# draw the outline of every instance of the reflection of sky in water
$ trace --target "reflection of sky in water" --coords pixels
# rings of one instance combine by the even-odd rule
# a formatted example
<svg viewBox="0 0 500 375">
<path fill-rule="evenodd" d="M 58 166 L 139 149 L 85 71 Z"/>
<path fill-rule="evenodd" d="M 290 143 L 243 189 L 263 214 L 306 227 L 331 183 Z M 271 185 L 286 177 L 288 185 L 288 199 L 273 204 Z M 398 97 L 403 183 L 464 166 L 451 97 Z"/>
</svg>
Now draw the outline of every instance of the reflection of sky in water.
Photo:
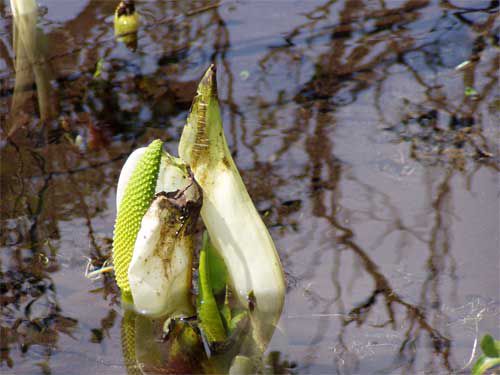
<svg viewBox="0 0 500 375">
<path fill-rule="evenodd" d="M 65 22 L 70 21 L 77 17 L 89 4 L 89 0 L 41 0 L 36 1 L 41 9 L 42 14 L 44 14 L 44 19 L 50 23 L 54 23 Z"/>
</svg>

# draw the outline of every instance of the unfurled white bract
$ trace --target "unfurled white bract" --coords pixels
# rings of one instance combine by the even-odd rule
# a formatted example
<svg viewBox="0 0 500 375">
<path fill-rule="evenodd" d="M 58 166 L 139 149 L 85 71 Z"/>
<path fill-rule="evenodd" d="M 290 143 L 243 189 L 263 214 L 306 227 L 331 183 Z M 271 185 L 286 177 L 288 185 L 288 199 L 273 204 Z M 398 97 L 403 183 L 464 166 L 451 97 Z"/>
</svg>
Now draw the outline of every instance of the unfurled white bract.
<svg viewBox="0 0 500 375">
<path fill-rule="evenodd" d="M 281 314 L 284 302 L 285 284 L 283 272 L 280 260 L 271 237 L 251 199 L 229 151 L 223 130 L 217 95 L 216 76 L 215 68 L 211 65 L 201 81 L 179 144 L 179 155 L 191 168 L 196 179 L 203 191 L 203 204 L 201 215 L 213 243 L 226 263 L 233 292 L 238 296 L 241 304 L 248 307 L 253 325 L 253 337 L 264 348 L 270 339 Z"/>
</svg>

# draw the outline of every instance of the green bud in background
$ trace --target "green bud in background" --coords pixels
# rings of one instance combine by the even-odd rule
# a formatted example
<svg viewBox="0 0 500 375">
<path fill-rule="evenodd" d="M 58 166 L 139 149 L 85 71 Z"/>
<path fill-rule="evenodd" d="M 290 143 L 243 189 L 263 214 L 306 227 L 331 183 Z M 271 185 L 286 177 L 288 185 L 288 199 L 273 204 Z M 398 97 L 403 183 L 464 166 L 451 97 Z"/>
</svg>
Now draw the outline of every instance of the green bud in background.
<svg viewBox="0 0 500 375">
<path fill-rule="evenodd" d="M 132 0 L 122 0 L 118 5 L 115 11 L 114 20 L 114 30 L 117 40 L 127 45 L 131 50 L 135 50 L 137 47 L 137 34 L 140 23 L 139 16 L 135 8 L 135 2 Z"/>
</svg>

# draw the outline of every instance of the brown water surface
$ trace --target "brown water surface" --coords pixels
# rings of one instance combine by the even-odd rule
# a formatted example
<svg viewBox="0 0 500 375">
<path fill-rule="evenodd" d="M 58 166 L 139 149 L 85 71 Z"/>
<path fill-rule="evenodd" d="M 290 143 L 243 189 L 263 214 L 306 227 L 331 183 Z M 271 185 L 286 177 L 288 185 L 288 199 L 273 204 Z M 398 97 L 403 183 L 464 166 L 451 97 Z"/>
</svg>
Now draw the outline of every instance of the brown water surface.
<svg viewBox="0 0 500 375">
<path fill-rule="evenodd" d="M 174 153 L 198 81 L 210 62 L 216 62 L 226 138 L 250 192 L 271 232 L 282 259 L 288 283 L 285 310 L 268 352 L 275 370 L 303 374 L 468 373 L 475 340 L 487 332 L 500 339 L 500 188 L 499 175 L 500 99 L 498 81 L 500 26 L 497 1 L 466 0 L 314 1 L 152 1 L 136 3 L 143 20 L 135 51 L 114 40 L 112 16 L 116 1 L 41 1 L 37 45 L 41 52 L 36 64 L 15 69 L 12 12 L 5 2 L 0 3 L 1 236 L 0 271 L 0 372 L 7 374 L 125 374 L 121 340 L 122 312 L 112 276 L 93 281 L 83 277 L 89 257 L 97 267 L 109 257 L 115 213 L 115 190 L 119 171 L 130 151 L 158 137 L 166 140 L 168 150 Z M 100 77 L 95 77 L 96 65 L 102 65 Z"/>
</svg>

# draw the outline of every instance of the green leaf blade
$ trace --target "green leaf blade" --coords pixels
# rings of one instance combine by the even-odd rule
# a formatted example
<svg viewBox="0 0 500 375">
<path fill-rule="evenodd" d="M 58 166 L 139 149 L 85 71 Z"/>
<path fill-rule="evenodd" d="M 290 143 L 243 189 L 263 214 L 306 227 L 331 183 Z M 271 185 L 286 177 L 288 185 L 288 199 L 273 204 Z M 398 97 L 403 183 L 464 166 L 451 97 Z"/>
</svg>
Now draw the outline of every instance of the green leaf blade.
<svg viewBox="0 0 500 375">
<path fill-rule="evenodd" d="M 198 317 L 202 330 L 210 344 L 224 342 L 227 336 L 224 328 L 217 304 L 212 290 L 210 270 L 208 256 L 209 239 L 205 234 L 199 260 L 199 276 L 198 278 L 199 288 L 197 301 Z"/>
<path fill-rule="evenodd" d="M 487 357 L 496 358 L 500 357 L 500 341 L 495 341 L 493 337 L 491 335 L 487 334 L 482 338 L 481 343 L 481 348 L 483 352 Z"/>
<path fill-rule="evenodd" d="M 471 372 L 472 375 L 482 375 L 488 370 L 496 366 L 500 366 L 500 358 L 494 358 L 486 357 L 485 355 L 481 355 L 474 365 Z"/>
</svg>

